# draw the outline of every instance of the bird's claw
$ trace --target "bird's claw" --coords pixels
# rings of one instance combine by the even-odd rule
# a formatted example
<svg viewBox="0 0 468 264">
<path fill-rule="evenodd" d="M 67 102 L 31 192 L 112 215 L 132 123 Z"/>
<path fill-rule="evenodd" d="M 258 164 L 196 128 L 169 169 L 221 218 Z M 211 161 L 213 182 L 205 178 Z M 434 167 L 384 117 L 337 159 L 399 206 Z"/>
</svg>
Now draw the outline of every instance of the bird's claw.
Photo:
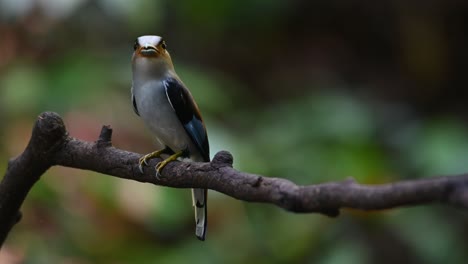
<svg viewBox="0 0 468 264">
<path fill-rule="evenodd" d="M 155 176 L 156 179 L 158 180 L 162 179 L 160 177 L 161 175 L 159 171 L 156 171 Z"/>
<path fill-rule="evenodd" d="M 178 157 L 182 156 L 184 152 L 180 151 L 172 155 L 168 158 L 164 160 L 157 163 L 155 167 L 155 172 L 156 170 L 155 176 L 157 180 L 160 180 L 161 172 L 164 167 L 170 162 L 176 160 L 177 160 Z M 158 151 L 148 154 L 144 156 L 139 159 L 139 168 L 141 173 L 143 173 L 143 164 L 148 166 L 147 160 L 157 157 L 165 150 L 161 150 L 163 151 Z"/>
<path fill-rule="evenodd" d="M 163 169 L 159 167 L 161 163 L 162 162 L 158 162 L 155 167 L 155 172 L 156 170 L 155 176 L 157 180 L 160 180 L 161 173 L 161 169 Z"/>
<path fill-rule="evenodd" d="M 143 167 L 144 165 L 148 166 L 148 160 L 155 158 L 161 157 L 160 156 L 165 150 L 164 148 L 163 150 L 159 150 L 145 155 L 140 158 L 139 161 L 139 169 L 142 174 L 144 173 L 143 171 Z"/>
<path fill-rule="evenodd" d="M 147 155 L 144 156 L 139 159 L 139 170 L 142 174 L 144 173 L 143 169 L 143 165 L 146 165 L 147 167 L 148 164 L 146 160 L 147 159 Z"/>
</svg>

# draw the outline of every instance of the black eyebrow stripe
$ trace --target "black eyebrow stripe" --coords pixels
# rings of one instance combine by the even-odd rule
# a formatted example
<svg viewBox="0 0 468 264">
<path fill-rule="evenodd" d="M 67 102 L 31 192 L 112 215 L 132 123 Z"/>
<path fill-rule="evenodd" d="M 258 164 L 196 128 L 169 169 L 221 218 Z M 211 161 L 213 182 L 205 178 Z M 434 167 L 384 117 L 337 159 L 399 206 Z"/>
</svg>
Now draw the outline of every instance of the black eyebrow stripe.
<svg viewBox="0 0 468 264">
<path fill-rule="evenodd" d="M 135 51 L 137 47 L 140 46 L 138 37 L 135 41 L 133 47 Z"/>
</svg>

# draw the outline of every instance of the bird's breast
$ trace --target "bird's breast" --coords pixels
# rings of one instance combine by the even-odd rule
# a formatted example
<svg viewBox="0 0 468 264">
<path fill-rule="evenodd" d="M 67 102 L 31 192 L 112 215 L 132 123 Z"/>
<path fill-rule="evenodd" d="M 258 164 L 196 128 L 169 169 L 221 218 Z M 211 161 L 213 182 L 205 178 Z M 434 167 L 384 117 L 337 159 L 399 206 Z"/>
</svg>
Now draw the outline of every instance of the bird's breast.
<svg viewBox="0 0 468 264">
<path fill-rule="evenodd" d="M 161 143 L 169 147 L 174 151 L 178 151 L 187 148 L 189 143 L 191 142 L 185 130 L 170 103 L 166 95 L 165 87 L 162 81 L 149 81 L 143 84 L 133 88 L 137 107 L 141 117 L 149 128 L 155 135 Z"/>
</svg>

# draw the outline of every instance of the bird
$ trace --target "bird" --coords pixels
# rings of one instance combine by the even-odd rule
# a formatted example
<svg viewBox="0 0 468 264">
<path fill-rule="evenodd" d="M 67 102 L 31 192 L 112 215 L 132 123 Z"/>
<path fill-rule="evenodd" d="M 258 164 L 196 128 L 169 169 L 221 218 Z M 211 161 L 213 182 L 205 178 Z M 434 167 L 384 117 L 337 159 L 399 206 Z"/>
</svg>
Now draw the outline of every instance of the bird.
<svg viewBox="0 0 468 264">
<path fill-rule="evenodd" d="M 158 141 L 164 148 L 142 156 L 139 160 L 139 169 L 143 174 L 143 166 L 148 165 L 147 161 L 154 158 L 161 158 L 162 153 L 170 156 L 158 163 L 155 168 L 157 179 L 163 169 L 169 162 L 179 159 L 195 162 L 209 162 L 209 144 L 207 131 L 198 106 L 189 90 L 176 73 L 165 41 L 162 37 L 154 35 L 145 35 L 137 38 L 134 44 L 132 59 L 132 79 L 131 98 L 134 111 L 143 121 Z M 207 225 L 207 189 L 192 189 L 192 197 L 195 214 L 195 234 L 199 240 L 205 241 Z"/>
</svg>

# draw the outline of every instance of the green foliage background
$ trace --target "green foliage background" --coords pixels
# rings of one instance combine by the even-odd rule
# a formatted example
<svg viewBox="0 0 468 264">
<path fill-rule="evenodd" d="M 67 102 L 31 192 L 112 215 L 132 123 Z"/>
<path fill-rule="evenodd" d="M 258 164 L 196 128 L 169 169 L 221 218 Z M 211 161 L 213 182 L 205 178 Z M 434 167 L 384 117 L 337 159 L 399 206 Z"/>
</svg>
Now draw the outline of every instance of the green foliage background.
<svg viewBox="0 0 468 264">
<path fill-rule="evenodd" d="M 212 155 L 223 149 L 233 152 L 237 169 L 291 180 L 299 184 L 309 184 L 346 179 L 349 175 L 363 183 L 374 184 L 407 179 L 468 172 L 467 96 L 466 81 L 467 36 L 463 31 L 463 20 L 468 16 L 468 6 L 459 1 L 430 1 L 423 4 L 400 1 L 253 1 L 83 0 L 61 1 L 33 1 L 0 0 L 0 161 L 0 171 L 5 171 L 8 159 L 21 153 L 27 143 L 34 120 L 42 111 L 56 111 L 63 117 L 72 136 L 91 141 L 96 140 L 102 124 L 110 124 L 114 129 L 113 143 L 116 147 L 141 153 L 151 152 L 155 147 L 150 134 L 132 110 L 130 100 L 131 73 L 130 60 L 134 40 L 138 35 L 155 34 L 165 37 L 177 71 L 191 90 L 201 109 L 208 129 Z M 269 205 L 244 203 L 213 191 L 209 192 L 209 228 L 206 243 L 195 239 L 190 194 L 189 190 L 165 188 L 103 176 L 92 172 L 56 167 L 47 172 L 34 187 L 23 206 L 23 219 L 12 231 L 0 254 L 0 263 L 406 263 L 465 263 L 468 258 L 468 215 L 463 211 L 438 205 L 373 212 L 346 210 L 336 220 L 313 214 L 291 214 Z"/>
</svg>

